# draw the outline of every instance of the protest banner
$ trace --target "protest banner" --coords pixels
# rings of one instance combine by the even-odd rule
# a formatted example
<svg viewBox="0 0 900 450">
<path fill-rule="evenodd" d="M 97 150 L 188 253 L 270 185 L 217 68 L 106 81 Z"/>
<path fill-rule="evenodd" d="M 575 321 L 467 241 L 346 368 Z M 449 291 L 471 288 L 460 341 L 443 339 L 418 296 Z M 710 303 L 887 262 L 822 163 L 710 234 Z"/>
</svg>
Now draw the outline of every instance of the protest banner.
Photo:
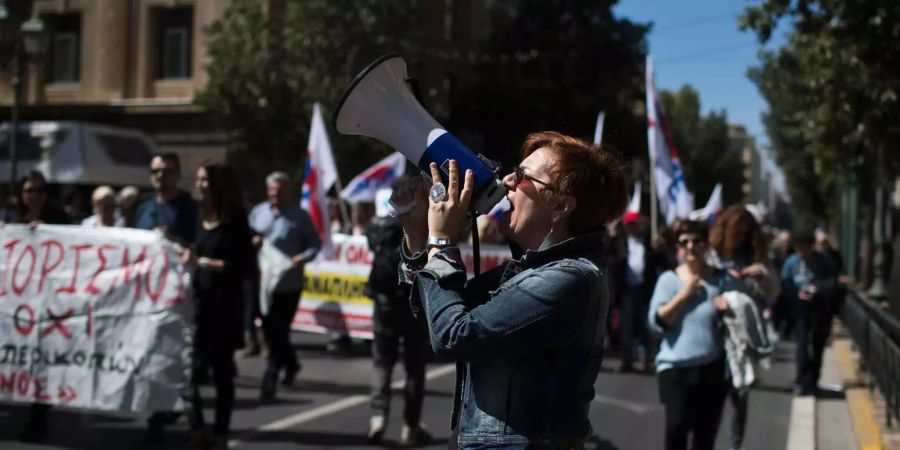
<svg viewBox="0 0 900 450">
<path fill-rule="evenodd" d="M 154 232 L 130 229 L 40 225 L 34 228 L 18 225 L 0 225 L 0 401 L 33 402 L 99 410 L 140 411 L 180 411 L 184 406 L 179 393 L 189 380 L 192 310 L 188 294 L 189 278 L 180 260 L 178 248 Z"/>
<path fill-rule="evenodd" d="M 319 258 L 305 266 L 304 273 L 305 282 L 301 301 L 293 322 L 293 329 L 321 333 L 332 331 L 344 331 L 354 337 L 372 339 L 372 327 L 373 301 L 365 295 L 364 290 L 371 267 L 372 257 L 365 236 L 354 236 L 342 234 L 332 234 L 332 241 L 334 252 L 330 258 Z M 510 259 L 510 252 L 506 246 L 492 245 L 482 245 L 480 249 L 481 270 L 486 271 Z M 460 249 L 468 271 L 473 269 L 473 254 L 470 245 L 461 244 Z"/>
</svg>

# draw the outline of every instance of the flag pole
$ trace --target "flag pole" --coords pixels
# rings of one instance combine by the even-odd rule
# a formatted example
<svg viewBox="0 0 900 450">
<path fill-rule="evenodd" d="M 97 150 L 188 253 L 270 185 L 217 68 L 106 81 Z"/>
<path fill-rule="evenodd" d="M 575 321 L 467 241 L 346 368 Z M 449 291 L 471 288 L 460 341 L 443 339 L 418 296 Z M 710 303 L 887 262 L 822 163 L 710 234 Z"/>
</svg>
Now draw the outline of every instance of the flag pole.
<svg viewBox="0 0 900 450">
<path fill-rule="evenodd" d="M 650 160 L 650 183 L 651 205 L 651 237 L 656 237 L 658 232 L 658 202 L 655 175 L 655 156 L 651 151 Z"/>
<path fill-rule="evenodd" d="M 335 183 L 337 195 L 337 198 L 341 213 L 345 229 L 352 231 L 352 225 L 348 209 L 345 201 L 341 197 L 341 192 L 343 191 L 343 187 L 340 178 L 339 173 L 337 173 Z"/>
</svg>

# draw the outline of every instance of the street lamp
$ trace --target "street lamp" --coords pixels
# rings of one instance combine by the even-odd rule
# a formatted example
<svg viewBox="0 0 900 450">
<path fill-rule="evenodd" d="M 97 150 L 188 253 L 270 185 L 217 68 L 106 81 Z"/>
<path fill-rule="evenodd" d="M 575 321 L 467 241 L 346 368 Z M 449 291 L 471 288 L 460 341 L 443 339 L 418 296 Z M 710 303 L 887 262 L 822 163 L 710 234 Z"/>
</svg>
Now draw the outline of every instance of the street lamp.
<svg viewBox="0 0 900 450">
<path fill-rule="evenodd" d="M 18 125 L 19 119 L 18 112 L 20 101 L 21 67 L 24 60 L 38 60 L 46 54 L 49 46 L 50 37 L 40 17 L 34 16 L 19 25 L 19 18 L 25 14 L 16 15 L 6 4 L 5 0 L 0 0 L 0 42 L 11 51 L 10 71 L 11 77 L 12 99 L 9 135 L 9 167 L 10 185 L 14 189 L 17 177 L 17 163 Z"/>
</svg>

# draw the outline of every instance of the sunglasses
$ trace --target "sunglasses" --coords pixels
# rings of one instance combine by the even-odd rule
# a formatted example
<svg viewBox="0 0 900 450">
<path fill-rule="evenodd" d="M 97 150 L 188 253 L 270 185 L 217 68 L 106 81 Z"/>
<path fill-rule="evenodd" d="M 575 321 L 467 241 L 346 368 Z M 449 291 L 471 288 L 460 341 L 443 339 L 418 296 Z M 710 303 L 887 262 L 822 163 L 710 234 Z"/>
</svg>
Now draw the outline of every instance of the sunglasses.
<svg viewBox="0 0 900 450">
<path fill-rule="evenodd" d="M 515 168 L 514 174 L 515 178 L 514 180 L 517 187 L 523 180 L 528 180 L 535 183 L 545 186 L 548 190 L 552 190 L 553 188 L 551 184 L 540 180 L 525 173 L 525 168 L 519 166 Z"/>
<path fill-rule="evenodd" d="M 175 171 L 174 169 L 166 168 L 157 168 L 155 169 L 150 169 L 149 171 L 151 175 L 166 175 L 174 173 Z"/>
<path fill-rule="evenodd" d="M 47 191 L 46 187 L 33 187 L 35 188 L 31 188 L 23 189 L 22 193 L 30 193 L 39 194 L 46 193 Z"/>
<path fill-rule="evenodd" d="M 683 239 L 679 239 L 677 242 L 678 245 L 682 247 L 686 247 L 690 244 L 693 244 L 695 246 L 706 243 L 706 239 L 696 238 L 687 238 Z"/>
</svg>

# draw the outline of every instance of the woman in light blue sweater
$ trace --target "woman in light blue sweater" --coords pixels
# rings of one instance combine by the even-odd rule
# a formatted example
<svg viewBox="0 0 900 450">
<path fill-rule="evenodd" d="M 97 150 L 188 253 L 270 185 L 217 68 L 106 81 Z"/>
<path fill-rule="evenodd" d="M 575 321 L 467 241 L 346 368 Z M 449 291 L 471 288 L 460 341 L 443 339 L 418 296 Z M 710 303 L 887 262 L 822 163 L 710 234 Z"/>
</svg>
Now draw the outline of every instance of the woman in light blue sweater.
<svg viewBox="0 0 900 450">
<path fill-rule="evenodd" d="M 684 262 L 674 270 L 663 273 L 657 281 L 649 309 L 648 320 L 650 329 L 662 335 L 662 340 L 656 362 L 660 397 L 666 411 L 665 450 L 687 449 L 688 435 L 692 436 L 693 448 L 699 450 L 713 448 L 722 410 L 728 389 L 722 337 L 719 327 L 719 313 L 728 307 L 720 293 L 730 290 L 741 290 L 740 284 L 724 271 L 715 269 L 707 264 L 705 256 L 708 250 L 708 228 L 704 222 L 694 221 L 677 222 L 674 230 Z"/>
</svg>

